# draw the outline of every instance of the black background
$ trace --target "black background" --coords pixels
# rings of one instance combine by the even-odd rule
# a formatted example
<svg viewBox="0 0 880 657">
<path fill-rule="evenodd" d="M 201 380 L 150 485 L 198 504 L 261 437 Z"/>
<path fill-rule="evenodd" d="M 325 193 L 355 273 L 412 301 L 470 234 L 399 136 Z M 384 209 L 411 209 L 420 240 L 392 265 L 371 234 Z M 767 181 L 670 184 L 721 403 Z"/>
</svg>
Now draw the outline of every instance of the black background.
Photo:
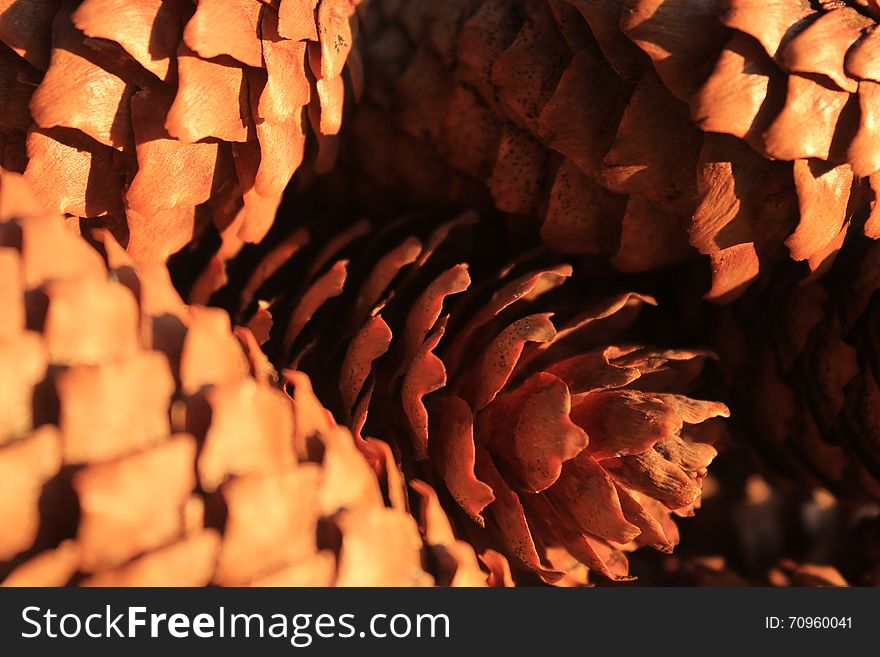
<svg viewBox="0 0 880 657">
<path fill-rule="evenodd" d="M 225 653 L 262 655 L 315 654 L 449 655 L 452 650 L 470 654 L 551 655 L 719 655 L 730 654 L 839 655 L 878 654 L 880 637 L 880 589 L 723 589 L 701 588 L 539 589 L 429 589 L 417 590 L 389 589 L 0 589 L 0 655 L 57 654 L 73 649 L 76 654 L 113 655 L 183 655 Z M 22 639 L 21 634 L 35 629 L 21 618 L 23 608 L 33 605 L 61 614 L 73 612 L 83 619 L 90 613 L 103 612 L 109 603 L 115 613 L 127 612 L 127 606 L 146 606 L 148 613 L 216 614 L 221 605 L 230 613 L 263 613 L 267 618 L 273 614 L 357 614 L 354 624 L 364 630 L 373 614 L 446 613 L 450 618 L 451 638 L 315 638 L 310 647 L 296 648 L 287 639 L 149 638 L 143 627 L 138 629 L 147 636 L 135 639 L 49 638 Z M 764 629 L 767 615 L 780 616 L 788 623 L 788 616 L 852 616 L 852 629 Z"/>
</svg>

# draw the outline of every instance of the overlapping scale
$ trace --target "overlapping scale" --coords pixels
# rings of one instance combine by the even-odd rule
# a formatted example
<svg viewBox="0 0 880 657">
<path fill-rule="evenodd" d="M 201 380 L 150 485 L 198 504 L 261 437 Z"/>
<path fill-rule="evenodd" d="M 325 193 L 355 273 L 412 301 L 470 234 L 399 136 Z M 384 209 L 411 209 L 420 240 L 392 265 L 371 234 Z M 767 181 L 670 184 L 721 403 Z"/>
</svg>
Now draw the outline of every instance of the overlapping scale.
<svg viewBox="0 0 880 657">
<path fill-rule="evenodd" d="M 224 237 L 218 267 L 246 242 L 258 241 L 271 226 L 285 187 L 304 162 L 306 176 L 329 166 L 341 120 L 348 57 L 356 40 L 359 0 L 197 0 L 4 0 L 0 5 L 0 58 L 2 62 L 0 140 L 0 166 L 23 173 L 46 212 L 63 214 L 84 227 L 109 227 L 137 262 L 161 261 L 194 241 L 211 222 Z M 314 142 L 321 142 L 322 157 L 316 157 Z"/>
<path fill-rule="evenodd" d="M 59 217 L 46 216 L 21 177 L 4 171 L 0 177 L 0 272 L 3 278 L 0 329 L 0 518 L 0 584 L 15 586 L 185 586 L 222 585 L 317 586 L 486 585 L 488 576 L 470 546 L 453 538 L 429 485 L 413 483 L 431 509 L 422 528 L 398 503 L 404 494 L 391 469 L 381 482 L 347 429 L 339 426 L 314 395 L 307 375 L 290 370 L 278 377 L 248 329 L 231 327 L 229 316 L 222 309 L 183 304 L 163 263 L 137 265 L 104 228 L 92 234 L 97 249 L 65 227 Z M 387 444 L 370 442 L 373 458 L 387 453 Z"/>
<path fill-rule="evenodd" d="M 735 299 L 770 264 L 786 257 L 805 262 L 807 273 L 819 274 L 833 261 L 853 218 L 863 216 L 873 195 L 869 179 L 880 167 L 880 147 L 876 138 L 877 10 L 871 3 L 731 0 L 459 0 L 440 9 L 409 3 L 376 3 L 366 16 L 367 103 L 352 125 L 354 154 L 364 195 L 378 206 L 388 202 L 384 190 L 421 200 L 453 199 L 473 204 L 488 203 L 525 221 L 537 218 L 546 244 L 564 253 L 610 254 L 622 271 L 647 271 L 698 255 L 691 246 L 707 257 L 714 280 L 706 296 L 721 303 Z M 421 173 L 406 170 L 415 161 L 421 162 Z M 379 143 L 384 145 L 383 157 L 374 157 Z"/>
<path fill-rule="evenodd" d="M 389 442 L 405 477 L 419 494 L 410 505 L 423 524 L 431 519 L 438 502 L 452 517 L 453 534 L 443 539 L 448 548 L 466 540 L 485 558 L 487 549 L 507 555 L 519 582 L 585 583 L 587 569 L 613 579 L 630 578 L 625 553 L 645 544 L 670 552 L 679 539 L 671 514 L 690 515 L 699 503 L 701 482 L 716 452 L 694 428 L 729 412 L 723 404 L 689 398 L 686 391 L 709 352 L 654 348 L 631 343 L 628 332 L 640 309 L 655 300 L 633 292 L 603 297 L 549 249 L 523 250 L 509 242 L 501 225 L 491 217 L 468 212 L 451 219 L 441 213 L 416 213 L 377 228 L 357 224 L 344 239 L 327 233 L 325 221 L 283 238 L 243 256 L 218 302 L 227 302 L 241 325 L 272 322 L 264 345 L 273 362 L 291 365 L 310 373 L 318 396 L 350 428 L 365 454 L 373 454 L 370 435 Z M 389 470 L 386 459 L 373 456 L 379 473 Z M 425 494 L 425 481 L 437 492 Z"/>
<path fill-rule="evenodd" d="M 718 338 L 724 366 L 730 378 L 731 398 L 742 421 L 743 435 L 769 474 L 805 489 L 823 487 L 845 500 L 880 500 L 880 449 L 877 408 L 880 401 L 876 364 L 877 308 L 875 292 L 878 286 L 878 245 L 863 235 L 852 235 L 843 247 L 838 259 L 822 279 L 800 285 L 796 272 L 780 267 L 772 279 L 719 316 Z"/>
</svg>

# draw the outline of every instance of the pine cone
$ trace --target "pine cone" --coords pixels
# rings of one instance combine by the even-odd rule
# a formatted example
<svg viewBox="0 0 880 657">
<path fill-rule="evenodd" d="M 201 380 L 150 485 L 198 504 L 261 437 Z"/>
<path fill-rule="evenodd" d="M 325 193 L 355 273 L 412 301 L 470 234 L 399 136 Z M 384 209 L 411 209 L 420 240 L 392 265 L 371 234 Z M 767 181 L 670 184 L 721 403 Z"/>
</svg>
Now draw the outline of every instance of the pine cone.
<svg viewBox="0 0 880 657">
<path fill-rule="evenodd" d="M 308 156 L 307 170 L 327 170 L 334 159 L 344 97 L 343 71 L 357 33 L 356 0 L 1 0 L 0 6 L 0 166 L 22 172 L 42 205 L 48 212 L 64 214 L 83 227 L 110 227 L 136 261 L 166 260 L 211 221 L 224 236 L 221 256 L 228 258 L 243 242 L 259 240 L 271 225 L 286 185 Z M 356 51 L 349 69 L 357 87 L 361 86 Z M 317 148 L 306 146 L 317 138 Z"/>
<path fill-rule="evenodd" d="M 184 305 L 172 286 L 164 264 L 136 266 L 105 229 L 97 233 L 101 253 L 65 229 L 57 217 L 46 217 L 19 177 L 4 172 L 0 181 L 0 270 L 4 311 L 0 320 L 0 499 L 0 579 L 5 585 L 245 585 L 422 585 L 434 582 L 422 564 L 440 563 L 434 570 L 440 583 L 482 585 L 487 578 L 470 547 L 454 539 L 428 485 L 416 484 L 430 513 L 423 524 L 424 542 L 411 515 L 385 504 L 377 479 L 347 430 L 337 426 L 312 393 L 308 378 L 300 372 L 285 372 L 292 399 L 275 386 L 274 373 L 248 330 L 232 327 L 222 309 Z M 489 578 L 503 584 L 504 561 L 496 554 Z M 374 440 L 371 449 L 380 454 L 383 446 Z"/>
<path fill-rule="evenodd" d="M 743 433 L 770 475 L 787 478 L 806 487 L 823 486 L 844 499 L 880 499 L 880 433 L 878 429 L 880 402 L 877 362 L 877 325 L 880 302 L 875 292 L 880 286 L 880 244 L 856 234 L 847 242 L 829 273 L 821 281 L 803 285 L 791 267 L 778 267 L 773 276 L 724 313 L 719 320 L 719 345 L 725 370 L 729 373 L 737 419 L 745 424 Z"/>
<path fill-rule="evenodd" d="M 365 436 L 377 436 L 391 443 L 406 479 L 430 482 L 453 521 L 458 535 L 482 552 L 487 548 L 507 555 L 519 582 L 585 583 L 587 567 L 611 579 L 629 579 L 626 552 L 644 544 L 670 552 L 679 538 L 670 514 L 690 515 L 699 503 L 702 479 L 715 454 L 711 418 L 728 414 L 723 404 L 692 399 L 682 394 L 701 368 L 708 352 L 653 348 L 633 341 L 636 314 L 653 299 L 629 292 L 598 299 L 590 272 L 574 278 L 572 267 L 545 250 L 520 250 L 492 218 L 467 213 L 449 221 L 431 214 L 411 215 L 377 230 L 362 220 L 345 232 L 321 239 L 328 222 L 299 230 L 269 246 L 247 252 L 230 270 L 232 284 L 223 298 L 239 321 L 252 329 L 275 362 L 310 373 L 318 397 L 350 428 L 366 454 L 374 452 Z M 390 481 L 398 479 L 397 466 L 384 455 L 370 456 L 378 472 Z"/>
<path fill-rule="evenodd" d="M 415 198 L 459 197 L 476 204 L 483 185 L 497 208 L 510 214 L 540 217 L 543 240 L 562 253 L 608 253 L 622 271 L 647 271 L 701 253 L 709 257 L 714 282 L 706 296 L 719 301 L 732 300 L 757 276 L 761 264 L 789 255 L 819 273 L 842 244 L 852 216 L 880 186 L 880 134 L 878 128 L 880 13 L 874 1 L 732 0 L 457 0 L 440 3 L 387 1 L 374 3 L 364 26 L 367 99 L 352 127 L 359 182 L 366 188 L 398 185 Z M 864 228 L 869 237 L 880 236 L 880 216 L 876 212 Z"/>
</svg>

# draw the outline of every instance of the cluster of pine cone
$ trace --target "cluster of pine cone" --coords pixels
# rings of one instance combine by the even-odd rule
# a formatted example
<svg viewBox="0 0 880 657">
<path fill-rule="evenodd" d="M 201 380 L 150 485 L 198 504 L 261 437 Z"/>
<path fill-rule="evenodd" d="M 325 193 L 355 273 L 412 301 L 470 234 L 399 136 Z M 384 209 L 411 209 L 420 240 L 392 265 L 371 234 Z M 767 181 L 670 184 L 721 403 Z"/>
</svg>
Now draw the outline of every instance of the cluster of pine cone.
<svg viewBox="0 0 880 657">
<path fill-rule="evenodd" d="M 0 0 L 0 527 L 0 585 L 222 585 L 287 586 L 880 585 L 880 294 L 880 2 L 867 0 Z"/>
</svg>

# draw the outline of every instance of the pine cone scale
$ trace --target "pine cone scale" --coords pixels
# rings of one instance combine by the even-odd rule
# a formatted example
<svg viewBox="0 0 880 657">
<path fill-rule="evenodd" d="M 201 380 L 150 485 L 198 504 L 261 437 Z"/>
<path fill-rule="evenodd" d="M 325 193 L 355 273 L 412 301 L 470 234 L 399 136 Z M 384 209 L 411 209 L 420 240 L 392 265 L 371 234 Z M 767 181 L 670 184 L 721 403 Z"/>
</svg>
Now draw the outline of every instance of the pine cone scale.
<svg viewBox="0 0 880 657">
<path fill-rule="evenodd" d="M 856 3 L 817 7 L 805 2 L 684 2 L 652 0 L 601 3 L 509 1 L 468 3 L 435 41 L 441 19 L 433 13 L 382 5 L 366 25 L 375 46 L 367 50 L 368 79 L 380 88 L 366 96 L 390 107 L 403 135 L 383 127 L 385 139 L 395 139 L 389 160 L 418 147 L 432 156 L 448 195 L 470 194 L 471 182 L 483 185 L 497 208 L 509 214 L 537 217 L 545 243 L 565 253 L 606 253 L 624 271 L 647 271 L 696 256 L 688 241 L 707 257 L 713 280 L 707 296 L 724 304 L 743 292 L 763 268 L 786 256 L 804 261 L 815 276 L 824 272 L 840 248 L 851 218 L 869 207 L 863 180 L 876 170 L 871 77 L 861 51 L 871 52 L 877 16 Z M 762 207 L 760 220 L 739 221 L 736 232 L 712 245 L 705 238 L 706 227 L 727 225 L 732 206 L 750 203 L 751 171 L 774 168 L 781 184 Z M 812 209 L 826 189 L 809 187 L 802 170 L 806 165 L 842 171 L 833 192 L 836 204 L 816 239 L 803 239 L 819 223 Z M 703 151 L 719 138 L 714 133 L 729 134 L 744 147 L 728 152 L 733 187 L 705 176 Z M 470 158 L 455 151 L 454 138 L 467 126 L 480 126 L 481 141 Z M 415 198 L 430 199 L 438 194 L 436 182 L 429 191 L 412 180 L 404 192 Z M 365 110 L 354 120 L 369 126 L 377 117 Z M 373 166 L 354 153 L 361 170 L 372 174 Z M 387 186 L 387 161 L 375 181 Z M 732 199 L 723 205 L 713 201 L 723 195 Z M 474 195 L 461 202 L 479 203 Z M 843 171 L 852 174 L 848 188 Z M 649 229 L 654 240 L 641 237 Z"/>
</svg>

